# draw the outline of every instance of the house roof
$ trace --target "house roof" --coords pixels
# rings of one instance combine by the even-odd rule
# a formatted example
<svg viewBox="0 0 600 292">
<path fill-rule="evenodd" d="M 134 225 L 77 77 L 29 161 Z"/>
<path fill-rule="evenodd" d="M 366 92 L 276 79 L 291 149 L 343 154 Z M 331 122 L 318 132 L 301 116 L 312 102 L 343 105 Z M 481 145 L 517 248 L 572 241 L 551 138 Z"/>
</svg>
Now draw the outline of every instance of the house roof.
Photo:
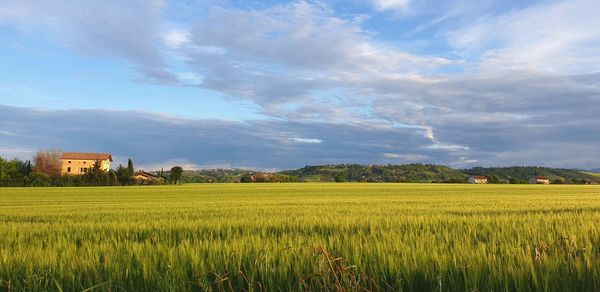
<svg viewBox="0 0 600 292">
<path fill-rule="evenodd" d="M 113 163 L 112 155 L 108 153 L 94 153 L 74 152 L 63 152 L 60 157 L 60 159 L 84 160 L 108 160 Z"/>
<path fill-rule="evenodd" d="M 548 178 L 544 176 L 536 176 L 535 178 L 539 180 L 548 180 Z"/>
<path fill-rule="evenodd" d="M 474 179 L 486 179 L 487 181 L 487 177 L 485 176 L 473 176 Z"/>
<path fill-rule="evenodd" d="M 150 173 L 143 171 L 139 171 L 134 175 L 139 176 L 148 177 L 157 178 L 158 178 L 158 176 L 151 173 Z"/>
</svg>

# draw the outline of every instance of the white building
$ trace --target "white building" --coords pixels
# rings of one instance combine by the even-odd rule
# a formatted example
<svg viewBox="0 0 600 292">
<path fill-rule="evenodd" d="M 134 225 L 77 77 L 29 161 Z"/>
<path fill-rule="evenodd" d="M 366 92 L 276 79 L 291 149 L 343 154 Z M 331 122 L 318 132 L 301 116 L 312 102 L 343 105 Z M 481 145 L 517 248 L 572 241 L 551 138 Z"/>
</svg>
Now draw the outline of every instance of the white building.
<svg viewBox="0 0 600 292">
<path fill-rule="evenodd" d="M 468 181 L 471 184 L 487 184 L 488 182 L 488 180 L 486 176 L 471 176 Z"/>
<path fill-rule="evenodd" d="M 536 177 L 532 177 L 529 181 L 530 184 L 550 184 L 550 180 L 547 178 L 543 176 L 534 176 Z"/>
</svg>

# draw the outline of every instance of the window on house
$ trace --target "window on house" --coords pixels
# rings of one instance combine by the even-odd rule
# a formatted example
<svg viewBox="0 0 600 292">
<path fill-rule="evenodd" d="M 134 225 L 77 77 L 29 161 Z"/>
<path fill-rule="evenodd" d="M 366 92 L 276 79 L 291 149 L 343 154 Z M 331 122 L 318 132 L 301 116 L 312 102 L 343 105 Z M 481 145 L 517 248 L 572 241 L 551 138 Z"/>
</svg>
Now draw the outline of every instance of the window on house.
<svg viewBox="0 0 600 292">
<path fill-rule="evenodd" d="M 87 168 L 83 168 L 83 171 L 84 173 L 87 172 Z"/>
<path fill-rule="evenodd" d="M 69 164 L 71 164 L 71 161 L 68 161 Z"/>
<path fill-rule="evenodd" d="M 71 172 L 71 167 L 68 167 L 67 170 L 67 172 Z"/>
<path fill-rule="evenodd" d="M 83 164 L 86 164 L 86 161 L 84 161 Z"/>
</svg>

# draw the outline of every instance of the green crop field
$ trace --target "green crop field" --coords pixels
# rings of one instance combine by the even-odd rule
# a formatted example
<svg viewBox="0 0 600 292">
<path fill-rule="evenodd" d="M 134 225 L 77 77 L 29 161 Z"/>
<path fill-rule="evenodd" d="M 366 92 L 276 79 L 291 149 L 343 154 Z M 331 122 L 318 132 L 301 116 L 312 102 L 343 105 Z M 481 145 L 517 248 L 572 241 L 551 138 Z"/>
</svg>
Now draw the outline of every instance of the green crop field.
<svg viewBox="0 0 600 292">
<path fill-rule="evenodd" d="M 399 291 L 600 291 L 600 186 L 534 185 L 363 184 L 307 184 L 217 184 L 145 187 L 38 188 L 0 188 L 0 290 L 30 290 L 163 291 L 167 290 L 266 291 L 378 290 Z"/>
</svg>

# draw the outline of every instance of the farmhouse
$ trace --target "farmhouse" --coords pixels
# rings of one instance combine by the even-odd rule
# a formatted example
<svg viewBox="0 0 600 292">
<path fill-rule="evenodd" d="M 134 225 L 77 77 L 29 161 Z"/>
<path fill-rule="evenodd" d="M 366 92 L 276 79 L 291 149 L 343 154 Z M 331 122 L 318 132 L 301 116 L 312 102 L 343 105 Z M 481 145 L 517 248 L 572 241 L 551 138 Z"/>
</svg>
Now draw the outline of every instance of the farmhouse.
<svg viewBox="0 0 600 292">
<path fill-rule="evenodd" d="M 488 182 L 488 180 L 486 176 L 471 176 L 468 181 L 471 184 L 487 184 Z"/>
<path fill-rule="evenodd" d="M 110 170 L 110 164 L 113 160 L 111 154 L 105 153 L 94 153 L 72 152 L 64 152 L 59 156 L 62 162 L 61 171 L 61 175 L 68 174 L 78 175 L 83 174 L 93 167 L 96 161 L 100 161 L 102 169 L 106 171 Z"/>
<path fill-rule="evenodd" d="M 532 177 L 529 181 L 530 184 L 550 184 L 550 180 L 546 177 L 542 176 L 534 176 L 536 177 Z"/>
<path fill-rule="evenodd" d="M 134 176 L 134 178 L 142 180 L 153 179 L 158 179 L 159 177 L 153 174 L 146 172 L 142 170 L 139 170 Z"/>
</svg>

